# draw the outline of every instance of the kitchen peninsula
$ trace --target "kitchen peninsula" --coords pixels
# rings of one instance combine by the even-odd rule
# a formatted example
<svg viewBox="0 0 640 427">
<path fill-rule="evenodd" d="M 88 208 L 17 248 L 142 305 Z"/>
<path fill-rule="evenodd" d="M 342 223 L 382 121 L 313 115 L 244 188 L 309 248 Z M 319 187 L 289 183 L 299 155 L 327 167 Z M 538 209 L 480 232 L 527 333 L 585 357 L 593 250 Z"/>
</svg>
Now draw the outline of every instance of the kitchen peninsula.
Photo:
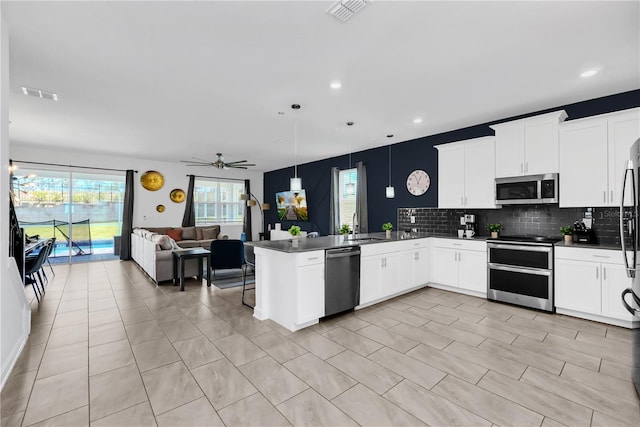
<svg viewBox="0 0 640 427">
<path fill-rule="evenodd" d="M 256 287 L 254 317 L 262 320 L 271 319 L 293 332 L 312 325 L 325 315 L 325 251 L 329 249 L 359 246 L 361 251 L 360 268 L 360 290 L 359 305 L 355 308 L 361 308 L 425 286 L 429 281 L 429 247 L 434 235 L 394 233 L 387 239 L 384 233 L 359 234 L 355 239 L 341 236 L 327 236 L 316 238 L 273 241 L 247 242 L 254 247 L 256 267 Z"/>
</svg>

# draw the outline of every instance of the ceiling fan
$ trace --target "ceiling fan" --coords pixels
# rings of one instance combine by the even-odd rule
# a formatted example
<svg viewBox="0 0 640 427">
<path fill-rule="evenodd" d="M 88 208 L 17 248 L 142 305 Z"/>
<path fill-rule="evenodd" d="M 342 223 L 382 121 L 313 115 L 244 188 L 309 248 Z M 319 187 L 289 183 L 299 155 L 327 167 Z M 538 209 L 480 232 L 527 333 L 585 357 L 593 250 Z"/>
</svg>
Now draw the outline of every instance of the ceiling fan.
<svg viewBox="0 0 640 427">
<path fill-rule="evenodd" d="M 188 165 L 185 166 L 211 166 L 220 169 L 238 168 L 243 169 L 248 169 L 249 166 L 256 166 L 255 164 L 247 163 L 246 164 L 247 160 L 236 161 L 232 162 L 225 162 L 223 157 L 221 153 L 216 153 L 217 157 L 217 160 L 212 162 L 210 161 L 194 157 L 192 158 L 195 160 L 180 160 Z"/>
</svg>

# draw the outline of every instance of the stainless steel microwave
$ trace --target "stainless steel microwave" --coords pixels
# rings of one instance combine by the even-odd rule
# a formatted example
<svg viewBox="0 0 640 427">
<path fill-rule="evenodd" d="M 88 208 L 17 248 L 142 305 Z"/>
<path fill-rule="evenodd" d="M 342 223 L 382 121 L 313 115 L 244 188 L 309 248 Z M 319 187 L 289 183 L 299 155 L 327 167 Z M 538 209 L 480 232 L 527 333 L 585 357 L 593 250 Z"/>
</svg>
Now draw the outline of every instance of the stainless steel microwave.
<svg viewBox="0 0 640 427">
<path fill-rule="evenodd" d="M 535 175 L 503 178 L 496 178 L 495 183 L 495 205 L 532 204 L 558 203 L 558 173 L 551 174 Z"/>
</svg>

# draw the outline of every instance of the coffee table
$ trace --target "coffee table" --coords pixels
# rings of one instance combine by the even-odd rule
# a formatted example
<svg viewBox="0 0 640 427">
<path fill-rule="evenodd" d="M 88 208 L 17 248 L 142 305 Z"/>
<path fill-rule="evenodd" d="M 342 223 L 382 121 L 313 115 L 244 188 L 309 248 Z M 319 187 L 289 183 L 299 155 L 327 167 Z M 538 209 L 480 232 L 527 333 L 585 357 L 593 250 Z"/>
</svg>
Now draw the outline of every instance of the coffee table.
<svg viewBox="0 0 640 427">
<path fill-rule="evenodd" d="M 180 291 L 184 291 L 184 265 L 186 260 L 191 259 L 198 259 L 199 272 L 198 276 L 198 280 L 202 281 L 203 259 L 207 259 L 207 287 L 211 287 L 211 277 L 210 273 L 211 261 L 210 257 L 211 253 L 209 250 L 202 248 L 191 248 L 193 249 L 173 250 L 173 257 L 174 261 L 173 266 L 173 280 L 174 285 L 179 277 Z"/>
</svg>

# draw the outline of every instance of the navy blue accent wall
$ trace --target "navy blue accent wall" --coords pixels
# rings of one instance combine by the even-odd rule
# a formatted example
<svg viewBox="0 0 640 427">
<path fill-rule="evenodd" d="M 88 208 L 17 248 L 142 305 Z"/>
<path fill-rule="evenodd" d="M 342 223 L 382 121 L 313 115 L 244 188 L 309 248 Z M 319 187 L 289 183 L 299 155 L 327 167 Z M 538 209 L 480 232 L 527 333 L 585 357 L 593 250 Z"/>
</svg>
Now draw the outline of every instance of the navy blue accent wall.
<svg viewBox="0 0 640 427">
<path fill-rule="evenodd" d="M 356 162 L 362 161 L 366 164 L 368 177 L 368 192 L 369 232 L 380 231 L 383 223 L 392 222 L 396 227 L 397 209 L 401 207 L 437 207 L 438 193 L 437 149 L 432 148 L 436 145 L 495 134 L 489 125 L 564 109 L 571 120 L 640 106 L 640 89 L 563 106 L 559 106 L 523 115 L 505 118 L 487 123 L 398 143 L 392 145 L 392 184 L 395 188 L 395 199 L 385 199 L 385 188 L 388 184 L 388 146 L 352 153 L 351 166 L 355 167 Z M 329 234 L 330 171 L 333 166 L 342 169 L 349 169 L 349 155 L 344 155 L 305 164 L 298 165 L 298 176 L 302 178 L 303 187 L 306 191 L 310 222 L 294 221 L 278 221 L 275 206 L 275 193 L 289 189 L 289 179 L 294 176 L 293 166 L 265 173 L 264 178 L 264 194 L 265 202 L 272 203 L 273 209 L 265 212 L 265 224 L 282 223 L 282 229 L 288 229 L 291 225 L 296 224 L 306 231 L 317 231 L 322 235 Z M 417 197 L 410 194 L 406 188 L 406 180 L 410 172 L 416 169 L 424 169 L 431 176 L 431 187 L 424 195 Z"/>
</svg>

